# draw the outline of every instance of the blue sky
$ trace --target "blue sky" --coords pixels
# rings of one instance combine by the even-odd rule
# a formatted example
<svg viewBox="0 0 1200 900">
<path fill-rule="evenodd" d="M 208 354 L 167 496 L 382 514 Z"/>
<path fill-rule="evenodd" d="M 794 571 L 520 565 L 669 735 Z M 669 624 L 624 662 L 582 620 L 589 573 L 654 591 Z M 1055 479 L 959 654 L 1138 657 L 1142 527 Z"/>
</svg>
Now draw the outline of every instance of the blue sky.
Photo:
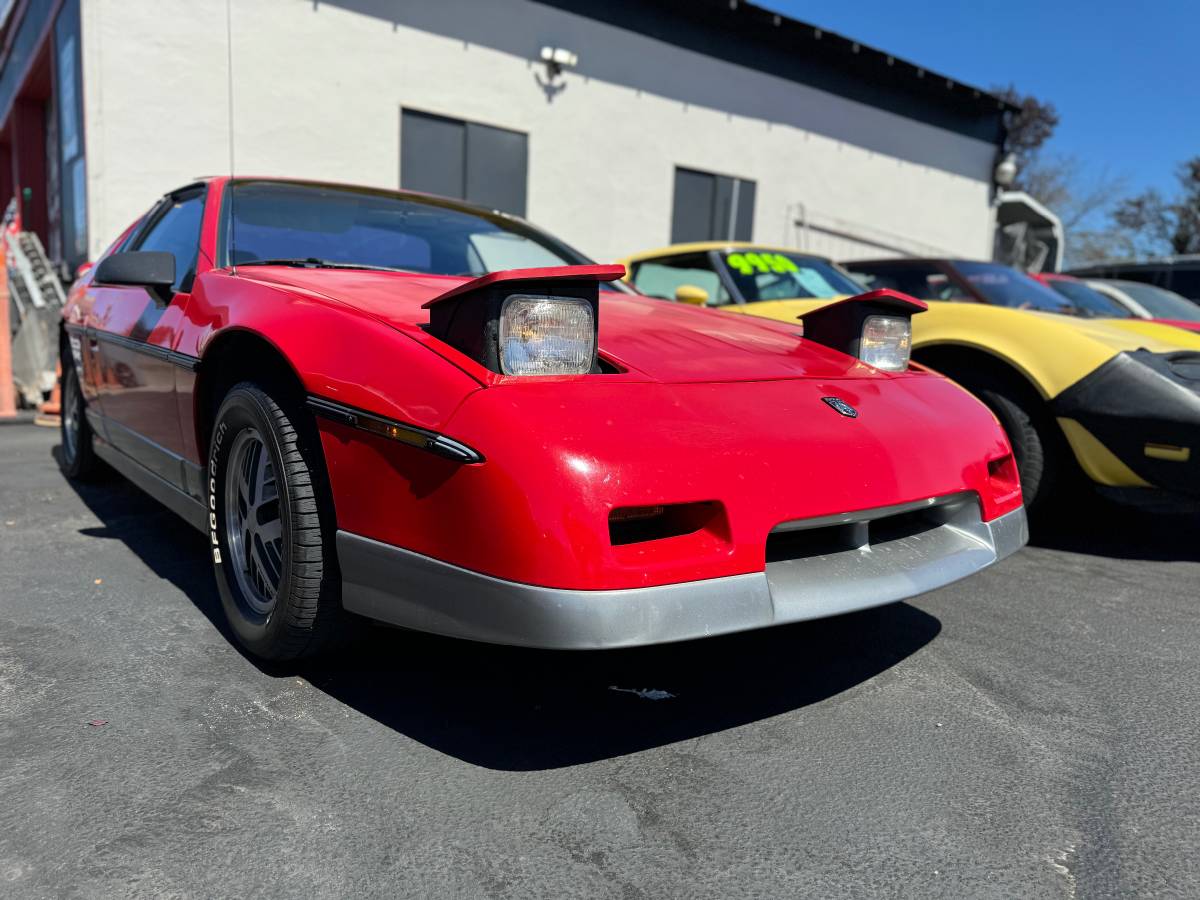
<svg viewBox="0 0 1200 900">
<path fill-rule="evenodd" d="M 836 4 L 781 0 L 757 0 L 761 5 L 855 39 L 961 81 L 984 88 L 1010 83 L 1058 107 L 1060 125 L 1046 149 L 1078 156 L 1093 173 L 1104 170 L 1127 177 L 1130 193 L 1152 186 L 1172 192 L 1175 164 L 1200 152 L 1200 0 L 1150 0 L 1144 3 L 1113 0 L 1012 0 L 987 3 L 953 0 L 911 3 L 877 0 L 844 0 Z"/>
</svg>

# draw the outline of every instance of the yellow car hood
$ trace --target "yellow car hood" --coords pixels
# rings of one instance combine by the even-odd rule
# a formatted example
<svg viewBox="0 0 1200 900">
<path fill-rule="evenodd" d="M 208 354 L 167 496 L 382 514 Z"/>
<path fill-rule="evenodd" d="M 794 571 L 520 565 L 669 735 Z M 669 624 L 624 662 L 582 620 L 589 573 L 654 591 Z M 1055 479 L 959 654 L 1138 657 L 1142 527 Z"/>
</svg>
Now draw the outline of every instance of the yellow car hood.
<svg viewBox="0 0 1200 900">
<path fill-rule="evenodd" d="M 1047 398 L 1052 397 L 1121 352 L 1142 349 L 1158 352 L 1200 349 L 1200 334 L 1145 320 L 1117 319 L 1083 319 L 1057 314 L 965 302 L 932 301 L 928 310 L 913 317 L 913 349 L 937 345 L 956 344 L 978 348 L 1001 358 L 1022 370 Z M 802 315 L 845 297 L 825 299 L 793 299 L 764 301 L 720 307 L 724 311 L 758 316 L 793 323 Z"/>
</svg>

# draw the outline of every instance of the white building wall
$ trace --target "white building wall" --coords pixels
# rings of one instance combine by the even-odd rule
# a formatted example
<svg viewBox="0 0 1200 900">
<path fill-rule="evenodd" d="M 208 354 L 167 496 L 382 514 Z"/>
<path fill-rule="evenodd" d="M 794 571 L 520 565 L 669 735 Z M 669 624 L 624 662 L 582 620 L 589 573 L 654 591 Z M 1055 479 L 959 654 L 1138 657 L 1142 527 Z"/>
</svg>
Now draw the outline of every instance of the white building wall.
<svg viewBox="0 0 1200 900">
<path fill-rule="evenodd" d="M 986 258 L 990 254 L 993 221 L 989 198 L 993 145 L 525 0 L 441 0 L 436 5 L 347 0 L 337 6 L 308 0 L 232 0 L 233 156 L 236 173 L 292 176 L 396 187 L 400 182 L 400 109 L 406 107 L 526 132 L 529 136 L 528 217 L 600 261 L 669 242 L 675 165 L 754 179 L 758 184 L 753 238 L 843 257 L 930 253 Z M 93 257 L 158 195 L 197 176 L 230 171 L 226 0 L 160 0 L 152 5 L 116 0 L 84 0 L 82 14 L 91 250 Z M 544 42 L 578 52 L 581 64 L 550 98 L 544 90 L 545 68 L 531 59 Z M 519 41 L 529 44 L 527 53 L 512 52 Z"/>
</svg>

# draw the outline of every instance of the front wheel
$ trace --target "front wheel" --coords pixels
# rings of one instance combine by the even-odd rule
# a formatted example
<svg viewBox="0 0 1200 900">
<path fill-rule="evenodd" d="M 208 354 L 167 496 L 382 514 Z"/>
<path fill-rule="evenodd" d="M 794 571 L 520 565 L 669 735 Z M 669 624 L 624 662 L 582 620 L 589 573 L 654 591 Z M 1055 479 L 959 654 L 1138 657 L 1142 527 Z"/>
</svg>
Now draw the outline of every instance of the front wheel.
<svg viewBox="0 0 1200 900">
<path fill-rule="evenodd" d="M 334 519 L 324 480 L 324 466 L 315 432 L 303 418 L 304 413 L 252 383 L 240 383 L 227 394 L 217 413 L 210 442 L 208 475 L 210 548 L 225 615 L 239 642 L 253 655 L 270 660 L 296 659 L 318 653 L 345 629 L 334 543 Z"/>
</svg>

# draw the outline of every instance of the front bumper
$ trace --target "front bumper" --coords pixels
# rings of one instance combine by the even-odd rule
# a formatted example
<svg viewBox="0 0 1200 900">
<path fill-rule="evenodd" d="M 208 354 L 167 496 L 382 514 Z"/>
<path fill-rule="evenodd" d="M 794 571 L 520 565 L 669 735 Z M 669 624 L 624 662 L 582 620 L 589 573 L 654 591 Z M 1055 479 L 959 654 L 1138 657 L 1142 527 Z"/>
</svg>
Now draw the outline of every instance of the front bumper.
<svg viewBox="0 0 1200 900">
<path fill-rule="evenodd" d="M 1023 507 L 988 522 L 982 521 L 974 494 L 961 494 L 897 506 L 780 525 L 764 571 L 660 586 L 596 591 L 551 588 L 502 580 L 348 532 L 338 531 L 337 543 L 343 579 L 343 603 L 349 611 L 405 628 L 486 642 L 554 649 L 599 649 L 674 642 L 830 616 L 902 600 L 962 579 L 1017 551 L 1029 538 Z"/>
</svg>

